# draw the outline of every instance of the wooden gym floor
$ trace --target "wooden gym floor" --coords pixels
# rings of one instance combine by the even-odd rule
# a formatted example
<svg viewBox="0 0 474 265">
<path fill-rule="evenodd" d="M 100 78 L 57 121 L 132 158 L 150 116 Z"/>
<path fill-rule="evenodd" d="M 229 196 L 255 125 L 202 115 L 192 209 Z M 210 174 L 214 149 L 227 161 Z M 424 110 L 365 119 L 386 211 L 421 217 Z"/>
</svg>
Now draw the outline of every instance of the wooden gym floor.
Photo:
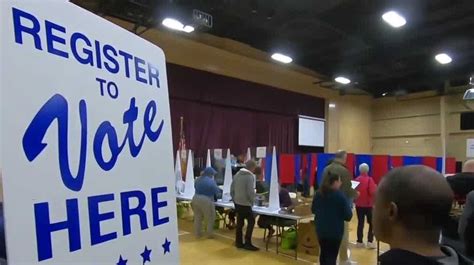
<svg viewBox="0 0 474 265">
<path fill-rule="evenodd" d="M 180 259 L 180 264 L 187 265 L 243 265 L 286 264 L 305 265 L 317 263 L 319 257 L 306 255 L 301 253 L 298 254 L 298 261 L 295 260 L 293 256 L 285 256 L 280 253 L 277 256 L 274 240 L 270 245 L 269 252 L 265 251 L 265 245 L 263 241 L 263 229 L 255 228 L 253 236 L 254 236 L 253 243 L 262 249 L 258 252 L 250 252 L 236 249 L 233 245 L 234 239 L 234 230 L 221 229 L 216 231 L 213 239 L 196 239 L 192 233 L 193 229 L 192 221 L 188 219 L 179 220 Z M 357 261 L 359 265 L 365 265 L 376 264 L 376 250 L 360 249 L 351 246 L 352 260 Z M 355 214 L 350 226 L 350 242 L 356 242 L 356 217 Z M 381 250 L 384 251 L 388 250 L 388 246 L 381 243 Z M 290 255 L 294 255 L 294 251 L 285 251 Z"/>
</svg>

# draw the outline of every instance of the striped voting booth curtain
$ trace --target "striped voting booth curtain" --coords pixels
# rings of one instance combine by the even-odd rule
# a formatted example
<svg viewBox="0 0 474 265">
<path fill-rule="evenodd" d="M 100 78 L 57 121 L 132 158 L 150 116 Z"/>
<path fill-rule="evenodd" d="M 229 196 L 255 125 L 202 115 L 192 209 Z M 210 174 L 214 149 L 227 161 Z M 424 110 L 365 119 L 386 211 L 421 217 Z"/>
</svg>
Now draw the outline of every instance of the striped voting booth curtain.
<svg viewBox="0 0 474 265">
<path fill-rule="evenodd" d="M 272 159 L 272 154 L 270 153 L 271 154 L 267 154 L 264 160 L 264 170 L 265 182 L 269 185 L 270 185 L 271 177 Z"/>
<path fill-rule="evenodd" d="M 280 184 L 294 184 L 295 180 L 295 155 L 289 154 L 280 154 L 278 160 L 279 158 L 279 165 L 278 163 L 279 172 L 279 176 Z"/>
<path fill-rule="evenodd" d="M 356 158 L 355 173 L 356 177 L 360 175 L 359 166 L 360 165 L 364 163 L 368 164 L 370 169 L 369 174 L 371 176 L 373 172 L 373 156 L 371 155 L 363 154 L 359 154 L 355 156 L 357 157 Z"/>
<path fill-rule="evenodd" d="M 387 174 L 390 169 L 389 165 L 390 157 L 387 155 L 374 155 L 373 157 L 372 155 L 372 160 L 371 175 L 375 182 L 378 184 L 384 175 Z"/>
<path fill-rule="evenodd" d="M 417 165 L 423 165 L 423 157 L 411 156 L 404 156 L 403 159 L 403 164 L 404 166 Z"/>
<path fill-rule="evenodd" d="M 452 174 L 456 173 L 456 162 L 455 158 L 449 157 L 446 160 L 446 173 L 448 174 Z"/>
<path fill-rule="evenodd" d="M 402 167 L 403 165 L 404 159 L 403 161 L 403 156 L 390 156 L 390 168 Z"/>
<path fill-rule="evenodd" d="M 334 158 L 334 154 L 331 154 L 321 153 L 317 155 L 317 162 L 316 160 L 318 170 L 317 173 L 317 177 L 318 185 L 320 185 L 322 180 L 323 174 L 324 169 L 333 158 Z"/>
<path fill-rule="evenodd" d="M 428 157 L 423 157 L 423 162 L 422 160 L 423 165 L 424 165 L 436 170 L 440 171 L 442 170 L 438 170 L 437 163 L 437 159 L 438 158 L 434 157 L 426 156 Z"/>
<path fill-rule="evenodd" d="M 302 178 L 301 174 L 302 164 L 302 158 L 301 160 L 302 155 L 301 154 L 297 154 L 294 156 L 295 166 L 295 170 L 294 174 L 295 178 L 295 183 L 297 184 L 301 183 Z"/>
<path fill-rule="evenodd" d="M 347 156 L 346 166 L 350 173 L 352 178 L 354 178 L 355 166 L 355 154 L 351 153 L 350 152 Z"/>
</svg>

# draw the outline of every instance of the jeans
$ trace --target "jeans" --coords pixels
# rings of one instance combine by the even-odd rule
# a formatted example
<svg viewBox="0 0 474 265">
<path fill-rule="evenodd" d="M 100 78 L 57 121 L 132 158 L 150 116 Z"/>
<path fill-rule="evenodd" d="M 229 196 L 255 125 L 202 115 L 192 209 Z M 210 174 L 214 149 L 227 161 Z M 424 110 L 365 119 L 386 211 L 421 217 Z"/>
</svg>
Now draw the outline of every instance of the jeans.
<svg viewBox="0 0 474 265">
<path fill-rule="evenodd" d="M 359 243 L 363 243 L 363 232 L 365 221 L 365 217 L 367 218 L 367 222 L 369 225 L 368 238 L 368 242 L 373 242 L 374 237 L 372 227 L 372 207 L 356 207 L 356 210 L 358 218 L 357 237 L 357 242 Z"/>
<path fill-rule="evenodd" d="M 249 206 L 244 206 L 236 204 L 235 205 L 235 211 L 237 215 L 236 236 L 236 240 L 235 242 L 236 246 L 243 246 L 243 239 L 242 241 L 244 221 L 246 218 L 247 222 L 247 227 L 245 237 L 245 243 L 246 245 L 250 245 L 252 240 L 252 235 L 255 224 L 255 218 L 251 207 Z"/>
<path fill-rule="evenodd" d="M 320 265 L 336 265 L 336 262 L 340 246 L 341 240 L 318 238 L 319 243 L 321 252 L 320 253 Z"/>
</svg>

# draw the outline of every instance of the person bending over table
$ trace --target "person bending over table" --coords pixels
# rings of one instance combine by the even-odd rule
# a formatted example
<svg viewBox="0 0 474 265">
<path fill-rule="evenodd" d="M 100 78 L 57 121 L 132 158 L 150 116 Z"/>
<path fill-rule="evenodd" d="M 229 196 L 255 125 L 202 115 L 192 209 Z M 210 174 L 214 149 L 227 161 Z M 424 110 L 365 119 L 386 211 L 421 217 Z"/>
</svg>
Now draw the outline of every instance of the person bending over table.
<svg viewBox="0 0 474 265">
<path fill-rule="evenodd" d="M 192 200 L 191 204 L 194 214 L 194 231 L 197 238 L 201 237 L 202 235 L 203 220 L 207 223 L 207 227 L 206 236 L 211 237 L 213 236 L 213 231 L 216 214 L 215 206 L 214 203 L 215 199 L 220 192 L 220 190 L 217 185 L 213 177 L 217 172 L 211 167 L 204 168 L 205 169 L 200 177 L 196 179 L 195 184 L 195 194 Z"/>
<path fill-rule="evenodd" d="M 259 249 L 252 245 L 252 236 L 255 223 L 255 218 L 252 209 L 256 196 L 255 189 L 255 177 L 254 173 L 257 166 L 255 161 L 250 160 L 246 162 L 245 168 L 240 169 L 234 177 L 231 186 L 231 194 L 235 207 L 235 211 L 237 215 L 237 220 L 235 246 L 241 248 L 252 251 L 258 251 Z M 242 238 L 243 234 L 242 231 L 244 224 L 244 220 L 247 220 L 247 227 L 245 237 L 245 245 Z"/>
<path fill-rule="evenodd" d="M 290 221 L 290 223 L 294 223 L 294 221 L 292 220 L 285 219 L 279 218 L 282 220 L 278 220 L 278 218 L 264 215 L 260 215 L 258 222 L 258 226 L 261 228 L 270 230 L 267 239 L 271 238 L 275 232 L 274 228 L 273 227 L 274 225 L 278 225 L 280 223 L 284 223 Z M 279 198 L 280 206 L 281 208 L 285 208 L 290 212 L 294 207 L 293 203 L 290 197 L 289 191 L 285 188 L 281 186 L 279 188 Z"/>
<path fill-rule="evenodd" d="M 315 217 L 316 230 L 321 251 L 320 256 L 320 265 L 336 265 L 336 262 L 342 239 L 343 239 L 345 222 L 349 222 L 352 217 L 352 212 L 349 201 L 346 197 L 340 190 L 342 183 L 340 176 L 329 171 L 320 188 L 315 194 L 312 205 L 312 211 Z"/>
</svg>

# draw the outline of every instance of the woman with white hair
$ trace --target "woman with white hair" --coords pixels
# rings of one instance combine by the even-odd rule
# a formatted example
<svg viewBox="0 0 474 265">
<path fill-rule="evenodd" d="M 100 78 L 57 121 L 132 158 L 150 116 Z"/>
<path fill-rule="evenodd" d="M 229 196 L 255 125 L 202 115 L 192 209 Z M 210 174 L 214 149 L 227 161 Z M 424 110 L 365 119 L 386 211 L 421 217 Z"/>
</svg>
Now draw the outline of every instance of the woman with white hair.
<svg viewBox="0 0 474 265">
<path fill-rule="evenodd" d="M 369 224 L 368 239 L 367 247 L 371 249 L 375 249 L 376 247 L 373 241 L 374 237 L 372 229 L 372 212 L 375 194 L 377 187 L 374 181 L 369 175 L 370 168 L 369 168 L 368 164 L 364 163 L 359 166 L 360 176 L 355 179 L 360 183 L 357 188 L 357 191 L 361 194 L 355 201 L 356 206 L 356 210 L 358 218 L 357 238 L 357 247 L 364 247 L 363 238 L 363 233 L 365 220 L 367 217 L 367 223 Z"/>
</svg>

